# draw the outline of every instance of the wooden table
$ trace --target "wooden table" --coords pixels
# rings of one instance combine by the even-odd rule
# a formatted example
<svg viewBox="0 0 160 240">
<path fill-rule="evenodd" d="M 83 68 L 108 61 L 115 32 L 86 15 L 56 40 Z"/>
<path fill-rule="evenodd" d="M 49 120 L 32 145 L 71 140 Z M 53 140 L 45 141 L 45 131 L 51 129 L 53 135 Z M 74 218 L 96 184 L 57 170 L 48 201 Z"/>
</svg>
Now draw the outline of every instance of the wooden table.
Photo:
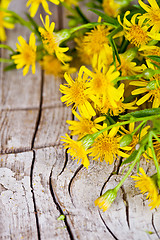
<svg viewBox="0 0 160 240">
<path fill-rule="evenodd" d="M 15 70 L 7 72 L 3 72 L 4 65 L 1 63 L 0 96 L 0 132 L 1 140 L 0 149 L 1 153 L 0 184 L 0 239 L 4 240 L 18 240 L 22 239 L 37 240 L 66 240 L 70 239 L 91 240 L 110 240 L 114 239 L 123 240 L 129 239 L 140 240 L 155 240 L 160 239 L 160 215 L 159 210 L 150 210 L 148 206 L 148 201 L 134 188 L 134 184 L 131 179 L 128 179 L 120 190 L 116 199 L 109 210 L 104 213 L 94 205 L 94 200 L 103 192 L 107 189 L 115 186 L 122 176 L 122 171 L 119 167 L 118 161 L 113 165 L 107 165 L 104 163 L 92 162 L 88 170 L 81 165 L 71 160 L 64 149 L 60 140 L 60 136 L 64 135 L 68 130 L 66 119 L 72 119 L 72 115 L 70 109 L 63 105 L 60 100 L 61 95 L 59 91 L 59 85 L 62 80 L 53 78 L 53 76 L 45 75 L 37 64 L 36 74 L 32 76 L 31 72 L 24 78 L 21 70 Z M 30 34 L 23 26 L 16 25 L 15 30 L 7 31 L 8 39 L 7 44 L 11 46 L 15 49 L 15 44 L 19 35 L 27 39 Z M 25 0 L 13 0 L 11 4 L 10 8 L 24 16 L 23 11 L 25 11 Z M 53 19 L 59 27 L 64 22 L 66 22 L 65 17 L 59 14 L 55 6 Z M 144 165 L 148 172 L 153 170 L 153 166 L 149 163 Z M 7 51 L 1 50 L 2 57 L 6 57 Z M 65 215 L 65 220 L 58 220 L 60 215 Z"/>
</svg>

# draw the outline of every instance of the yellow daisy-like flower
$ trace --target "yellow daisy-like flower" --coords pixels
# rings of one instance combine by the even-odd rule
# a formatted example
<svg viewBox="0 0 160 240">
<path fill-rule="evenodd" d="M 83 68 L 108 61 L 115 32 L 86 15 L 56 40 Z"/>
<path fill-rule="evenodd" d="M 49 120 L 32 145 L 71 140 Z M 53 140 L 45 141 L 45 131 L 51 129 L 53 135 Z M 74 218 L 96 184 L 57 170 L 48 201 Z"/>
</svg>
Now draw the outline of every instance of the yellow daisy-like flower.
<svg viewBox="0 0 160 240">
<path fill-rule="evenodd" d="M 103 0 L 102 6 L 104 10 L 104 12 L 108 15 L 112 17 L 116 17 L 119 13 L 120 7 L 122 5 L 118 4 L 115 0 Z"/>
<path fill-rule="evenodd" d="M 117 63 L 117 70 L 121 71 L 121 75 L 123 76 L 127 76 L 136 75 L 143 72 L 146 67 L 144 64 L 140 66 L 137 66 L 137 63 L 132 61 L 133 60 L 128 57 L 127 57 L 126 53 L 122 53 L 124 54 L 119 54 L 120 60 L 121 60 L 121 64 L 118 66 L 119 63 Z"/>
<path fill-rule="evenodd" d="M 53 76 L 58 77 L 62 78 L 65 72 L 71 73 L 76 71 L 75 70 L 75 69 L 70 67 L 70 65 L 68 64 L 63 65 L 54 55 L 48 55 L 44 56 L 42 61 L 40 61 L 40 65 L 41 65 L 43 70 L 45 70 L 45 73 L 48 74 L 55 75 Z"/>
<path fill-rule="evenodd" d="M 6 37 L 5 28 L 8 29 L 12 29 L 14 28 L 14 24 L 10 23 L 5 21 L 5 17 L 11 16 L 10 15 L 10 14 L 5 12 L 1 10 L 0 11 L 0 41 L 6 41 Z M 10 1 L 5 0 L 1 0 L 0 3 L 0 8 L 5 9 L 7 9 L 9 5 Z"/>
<path fill-rule="evenodd" d="M 80 116 L 77 112 L 73 111 L 73 113 L 75 116 L 79 121 L 73 120 L 68 120 L 66 121 L 69 125 L 70 123 L 69 130 L 71 130 L 71 135 L 78 135 L 78 139 L 80 139 L 86 135 L 88 134 L 92 134 L 103 128 L 100 124 L 97 123 L 103 122 L 106 118 L 105 116 L 98 117 L 93 120 L 90 119 L 92 118 L 87 118 L 84 116 Z"/>
<path fill-rule="evenodd" d="M 104 45 L 109 43 L 109 39 L 108 41 L 107 36 L 109 33 L 109 28 L 105 28 L 107 27 L 103 25 L 98 25 L 92 30 L 91 31 L 86 33 L 83 39 L 83 44 L 86 54 L 92 58 L 92 56 L 96 53 L 98 54 L 102 49 L 104 46 Z"/>
<path fill-rule="evenodd" d="M 119 100 L 119 97 L 122 93 L 123 95 L 124 84 L 121 84 L 119 88 L 120 89 L 116 89 L 113 84 L 112 81 L 117 78 L 120 74 L 119 71 L 115 71 L 115 67 L 111 65 L 109 69 L 99 63 L 98 67 L 99 68 L 94 70 L 97 72 L 93 72 L 88 69 L 85 67 L 84 66 L 84 71 L 90 78 L 89 86 L 93 96 L 92 95 L 92 99 L 95 103 L 96 105 L 97 99 L 97 98 L 101 97 L 103 98 L 102 102 L 103 101 L 107 98 L 106 97 L 108 98 L 110 103 L 113 107 L 117 107 L 116 102 L 117 101 Z"/>
<path fill-rule="evenodd" d="M 112 164 L 114 160 L 114 159 L 118 159 L 118 156 L 126 157 L 130 156 L 129 155 L 121 151 L 121 149 L 126 150 L 131 148 L 127 147 L 120 148 L 119 141 L 120 141 L 120 137 L 116 136 L 118 129 L 119 128 L 112 128 L 109 133 L 105 132 L 99 135 L 95 140 L 90 150 L 90 154 L 89 155 L 93 157 L 93 160 L 97 160 L 99 159 L 101 161 L 105 160 L 106 162 L 107 163 Z"/>
<path fill-rule="evenodd" d="M 159 191 L 154 180 L 150 177 L 146 175 L 145 170 L 144 172 L 143 168 L 139 168 L 139 170 L 141 174 L 137 173 L 138 176 L 130 176 L 132 177 L 134 181 L 136 181 L 135 187 L 139 188 L 142 194 L 148 193 L 146 198 L 150 201 L 149 207 L 150 205 L 151 208 L 152 209 L 159 206 L 160 204 L 160 198 Z"/>
<path fill-rule="evenodd" d="M 70 154 L 72 159 L 74 160 L 78 160 L 78 164 L 81 159 L 81 162 L 84 166 L 85 167 L 88 169 L 89 164 L 90 165 L 87 155 L 87 149 L 85 149 L 85 147 L 81 141 L 75 141 L 71 139 L 68 135 L 67 133 L 65 137 L 61 137 L 63 138 L 62 140 L 64 143 L 64 148 L 69 150 L 66 150 L 68 151 L 66 152 Z"/>
<path fill-rule="evenodd" d="M 79 37 L 81 38 L 75 38 L 74 40 L 76 44 L 77 56 L 81 59 L 79 60 L 83 63 L 81 64 L 85 64 L 87 65 L 91 64 L 92 58 L 92 56 L 88 55 L 87 48 L 87 47 L 83 40 L 83 37 Z"/>
<path fill-rule="evenodd" d="M 133 96 L 134 95 L 147 93 L 144 96 L 138 100 L 136 104 L 138 105 L 138 106 L 143 104 L 144 102 L 149 101 L 153 102 L 152 107 L 154 108 L 158 108 L 160 105 L 160 84 L 159 86 L 160 80 L 160 74 L 155 74 L 154 76 L 149 79 L 149 81 L 145 80 L 139 80 L 130 82 L 130 85 L 133 85 L 138 87 L 140 87 L 135 90 L 132 91 Z M 155 67 L 148 61 L 147 60 L 148 67 L 155 70 Z M 151 85 L 152 87 L 149 86 Z"/>
<path fill-rule="evenodd" d="M 35 35 L 34 33 L 31 33 L 29 41 L 29 44 L 27 44 L 27 43 L 21 35 L 20 37 L 19 35 L 18 40 L 20 44 L 20 46 L 18 43 L 16 44 L 17 48 L 17 52 L 19 52 L 19 54 L 13 55 L 12 58 L 12 60 L 13 58 L 16 65 L 16 68 L 19 69 L 23 67 L 24 67 L 23 72 L 24 77 L 28 72 L 29 71 L 29 67 L 32 66 L 32 73 L 35 74 L 35 70 L 36 56 L 36 48 L 37 48 L 35 44 L 36 40 Z"/>
<path fill-rule="evenodd" d="M 95 204 L 96 206 L 98 205 L 100 209 L 103 209 L 101 210 L 105 211 L 111 206 L 112 202 L 116 199 L 117 195 L 117 191 L 114 189 L 110 189 L 108 190 L 101 196 L 95 200 Z"/>
<path fill-rule="evenodd" d="M 60 44 L 62 40 L 57 34 L 53 32 L 55 27 L 55 23 L 53 21 L 50 25 L 49 16 L 47 15 L 45 19 L 45 24 L 41 15 L 40 15 L 42 22 L 45 28 L 39 27 L 39 29 L 38 29 L 41 34 L 43 45 L 44 43 L 44 47 L 49 54 L 52 55 L 55 53 L 57 57 L 62 63 L 66 62 L 71 61 L 72 58 L 70 57 L 63 53 L 67 51 L 68 51 L 69 48 L 67 47 L 59 47 Z"/>
<path fill-rule="evenodd" d="M 48 4 L 46 0 L 28 0 L 28 2 L 26 4 L 27 8 L 28 7 L 30 6 L 29 12 L 30 10 L 30 16 L 33 17 L 36 15 L 38 9 L 40 4 L 42 4 L 42 5 L 44 9 L 47 14 L 52 14 L 49 10 Z M 59 0 L 47 0 L 57 5 L 59 4 Z"/>
<path fill-rule="evenodd" d="M 60 91 L 65 95 L 61 97 L 61 101 L 66 103 L 67 106 L 74 104 L 73 106 L 73 110 L 77 108 L 78 106 L 78 109 L 81 115 L 86 116 L 84 117 L 89 118 L 96 115 L 95 111 L 92 106 L 90 102 L 91 91 L 90 90 L 88 87 L 88 81 L 87 77 L 84 73 L 83 69 L 83 65 L 80 69 L 78 76 L 74 81 L 69 74 L 65 73 L 64 76 L 67 82 L 67 84 L 62 85 L 61 83 L 60 87 Z"/>
<path fill-rule="evenodd" d="M 143 21 L 147 20 L 146 24 L 149 24 L 150 27 L 152 27 L 151 30 L 151 32 L 155 33 L 159 33 L 160 29 L 160 9 L 156 1 L 157 0 L 148 0 L 148 1 L 150 5 L 150 6 L 146 4 L 140 0 L 139 1 L 140 6 L 148 13 L 145 13 L 139 18 Z"/>
<path fill-rule="evenodd" d="M 134 14 L 131 19 L 131 21 L 129 21 L 128 22 L 127 17 L 130 13 L 130 11 L 126 11 L 126 12 L 124 16 L 123 23 L 121 22 L 120 17 L 118 14 L 118 19 L 119 23 L 123 26 L 124 30 L 124 36 L 133 44 L 138 47 L 143 46 L 141 45 L 146 45 L 150 40 L 150 33 L 146 30 L 148 30 L 148 26 L 144 25 L 143 27 L 143 21 L 138 20 L 138 25 L 136 22 L 137 16 L 141 14 L 140 13 Z"/>
</svg>

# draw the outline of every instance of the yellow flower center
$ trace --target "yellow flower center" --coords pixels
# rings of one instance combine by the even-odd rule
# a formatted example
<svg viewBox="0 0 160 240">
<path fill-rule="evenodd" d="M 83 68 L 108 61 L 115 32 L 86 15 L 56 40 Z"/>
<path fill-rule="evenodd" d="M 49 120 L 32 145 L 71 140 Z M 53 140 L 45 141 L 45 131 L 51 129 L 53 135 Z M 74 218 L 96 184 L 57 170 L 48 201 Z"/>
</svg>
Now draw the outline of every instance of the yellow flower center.
<svg viewBox="0 0 160 240">
<path fill-rule="evenodd" d="M 45 47 L 48 52 L 48 53 L 53 54 L 53 52 L 57 49 L 58 45 L 58 41 L 56 36 L 54 34 L 44 30 L 43 33 L 41 33 L 43 43 Z"/>
<path fill-rule="evenodd" d="M 126 33 L 126 37 L 133 45 L 134 43 L 134 45 L 139 47 L 140 45 L 145 44 L 149 41 L 149 38 L 147 34 L 147 31 L 144 31 L 141 27 L 137 25 L 133 25 L 129 30 L 128 29 Z"/>
<path fill-rule="evenodd" d="M 106 79 L 104 75 L 101 73 L 96 73 L 95 76 L 91 82 L 91 87 L 93 91 L 99 94 L 103 94 L 103 93 L 105 90 L 106 83 Z"/>
<path fill-rule="evenodd" d="M 110 154 L 116 154 L 118 150 L 117 140 L 116 138 L 112 138 L 108 136 L 103 136 L 105 135 L 101 136 L 100 139 L 99 137 L 97 142 L 96 140 L 96 145 L 97 151 L 101 153 L 102 154 L 106 152 L 108 152 Z"/>
<path fill-rule="evenodd" d="M 86 49 L 86 50 L 88 53 L 88 54 L 99 53 L 102 48 L 105 45 L 103 44 L 108 44 L 108 40 L 106 36 L 107 36 L 108 32 L 108 29 L 105 28 L 105 26 L 98 26 L 97 29 L 91 30 L 91 31 L 88 35 L 84 37 L 84 41 L 83 39 Z"/>
<path fill-rule="evenodd" d="M 32 47 L 28 45 L 27 44 L 23 50 L 23 53 L 20 53 L 23 55 L 23 59 L 26 65 L 32 65 L 35 61 L 36 57 L 36 53 L 32 48 Z"/>
<path fill-rule="evenodd" d="M 84 82 L 81 82 L 75 81 L 75 83 L 71 86 L 70 91 L 71 91 L 70 93 L 70 97 L 73 101 L 74 102 L 75 102 L 78 107 L 79 104 L 83 104 L 86 100 L 87 98 L 85 91 L 85 89 Z"/>
</svg>

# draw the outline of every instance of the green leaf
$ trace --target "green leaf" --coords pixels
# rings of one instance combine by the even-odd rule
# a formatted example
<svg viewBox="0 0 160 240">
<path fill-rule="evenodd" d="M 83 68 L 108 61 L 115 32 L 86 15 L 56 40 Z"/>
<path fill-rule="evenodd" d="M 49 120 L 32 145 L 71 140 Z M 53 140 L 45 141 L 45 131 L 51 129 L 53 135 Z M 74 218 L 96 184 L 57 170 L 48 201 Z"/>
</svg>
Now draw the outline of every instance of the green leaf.
<svg viewBox="0 0 160 240">
<path fill-rule="evenodd" d="M 138 150 L 136 150 L 133 152 L 132 153 L 126 160 L 122 162 L 121 166 L 123 166 L 125 164 L 131 163 L 135 158 L 138 152 Z"/>
<path fill-rule="evenodd" d="M 112 26 L 117 27 L 120 25 L 117 19 L 115 19 L 111 17 L 106 14 L 103 13 L 103 12 L 93 9 L 87 9 L 95 13 L 99 16 L 106 22 Z"/>
<path fill-rule="evenodd" d="M 9 46 L 4 44 L 0 44 L 0 48 L 8 49 L 10 51 L 14 53 L 14 50 Z"/>
<path fill-rule="evenodd" d="M 0 62 L 7 63 L 13 63 L 13 60 L 12 59 L 0 58 Z"/>
<path fill-rule="evenodd" d="M 125 115 L 120 116 L 120 119 L 123 120 L 129 120 L 129 119 L 134 117 L 135 118 L 139 118 L 151 116 L 158 115 L 160 115 L 160 108 L 153 108 L 151 109 L 146 109 L 138 111 L 137 111 L 130 113 L 129 113 Z"/>
<path fill-rule="evenodd" d="M 8 65 L 8 66 L 4 68 L 4 71 L 8 71 L 16 69 L 16 64 L 12 64 Z"/>
<path fill-rule="evenodd" d="M 150 55 L 146 57 L 150 58 L 152 60 L 160 63 L 160 56 Z"/>
<path fill-rule="evenodd" d="M 115 56 L 116 56 L 119 63 L 121 64 L 121 62 L 118 52 L 117 47 L 115 43 L 115 42 L 112 37 L 109 37 L 109 41 L 111 45 L 113 52 L 113 56 L 114 64 L 116 67 L 116 63 L 115 60 L 116 62 Z"/>
</svg>

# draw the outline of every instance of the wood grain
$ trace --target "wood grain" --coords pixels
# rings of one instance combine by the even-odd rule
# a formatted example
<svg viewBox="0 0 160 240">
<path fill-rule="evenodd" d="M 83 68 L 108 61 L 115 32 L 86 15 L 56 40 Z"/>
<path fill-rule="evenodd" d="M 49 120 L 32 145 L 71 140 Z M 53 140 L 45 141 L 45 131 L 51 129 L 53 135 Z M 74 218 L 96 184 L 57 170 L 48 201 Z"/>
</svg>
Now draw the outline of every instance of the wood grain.
<svg viewBox="0 0 160 240">
<path fill-rule="evenodd" d="M 26 239 L 37 240 L 37 229 L 36 225 L 34 208 L 31 189 L 30 184 L 30 170 L 32 162 L 33 156 L 33 152 L 29 152 L 25 153 L 5 155 L 1 156 L 0 167 L 1 165 L 0 172 L 0 239 Z"/>
</svg>

